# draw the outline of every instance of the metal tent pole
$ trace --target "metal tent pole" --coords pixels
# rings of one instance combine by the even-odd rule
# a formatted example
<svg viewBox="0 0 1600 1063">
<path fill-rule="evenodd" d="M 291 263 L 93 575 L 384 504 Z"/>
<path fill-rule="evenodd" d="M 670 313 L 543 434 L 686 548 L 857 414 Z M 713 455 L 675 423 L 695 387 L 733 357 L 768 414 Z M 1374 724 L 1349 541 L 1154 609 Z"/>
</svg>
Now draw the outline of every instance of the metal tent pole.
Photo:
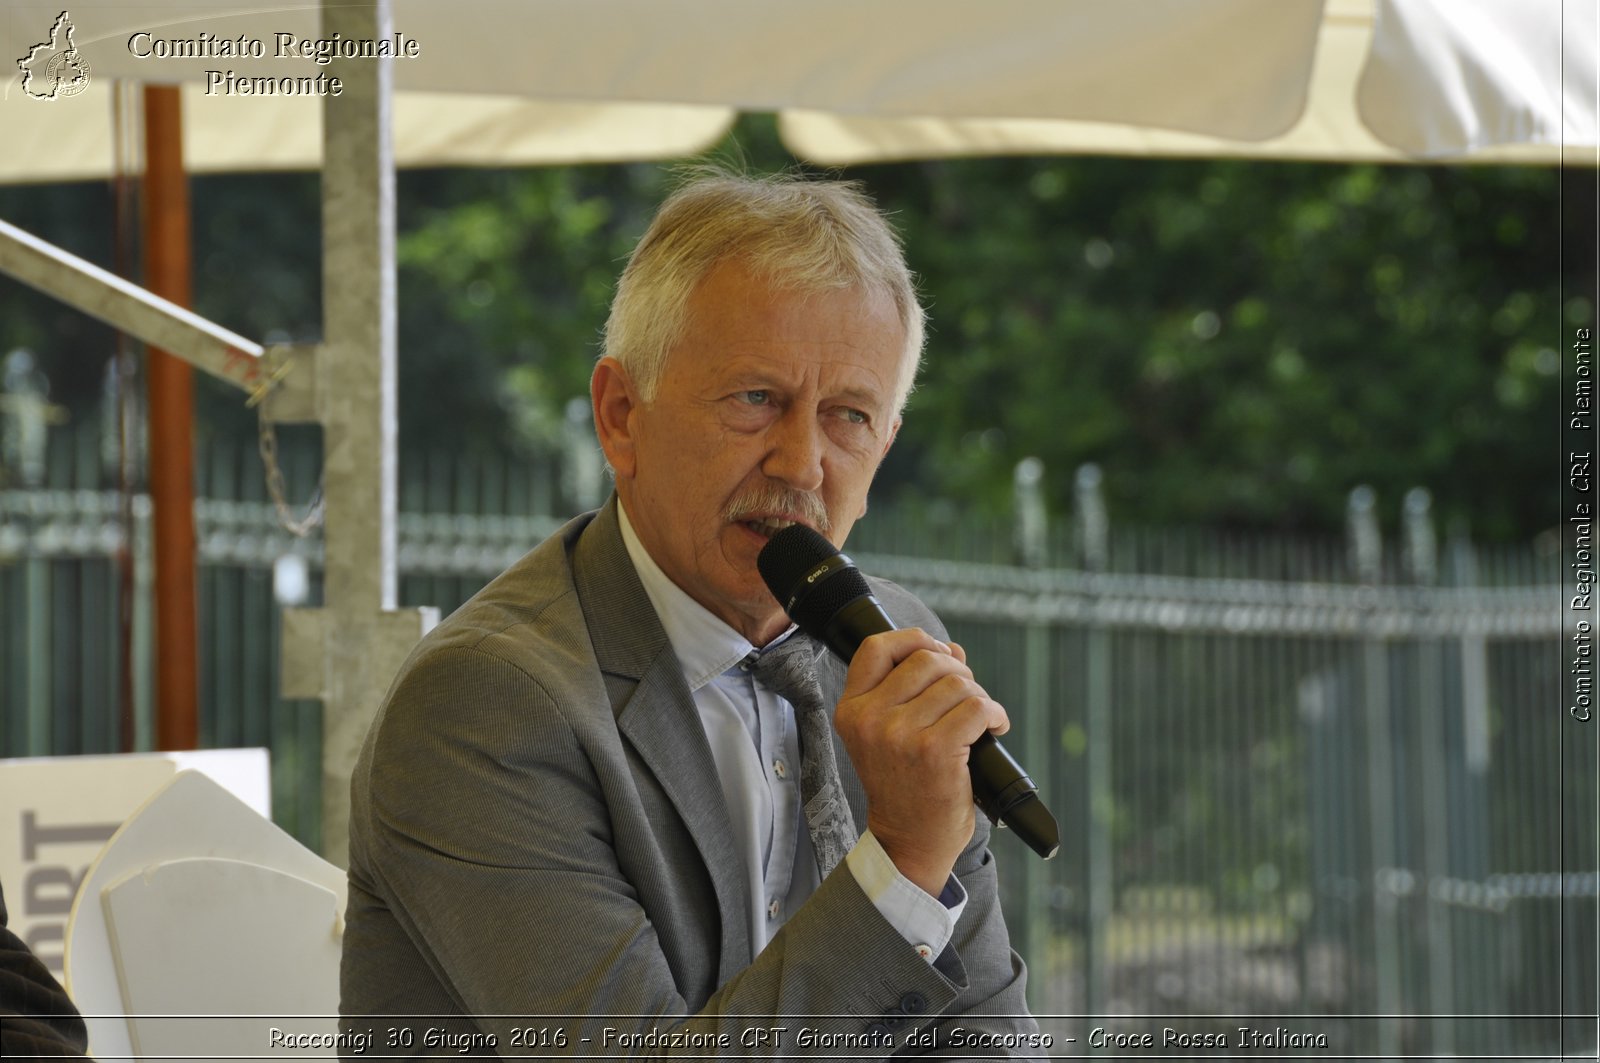
<svg viewBox="0 0 1600 1063">
<path fill-rule="evenodd" d="M 285 697 L 321 697 L 323 704 L 322 851 L 333 862 L 347 861 L 349 785 L 354 762 L 380 697 L 415 641 L 437 620 L 436 609 L 396 610 L 396 307 L 394 245 L 395 182 L 392 141 L 392 59 L 335 59 L 327 73 L 343 82 L 342 94 L 324 98 L 323 240 L 324 244 L 324 342 L 319 352 L 317 411 L 324 430 L 325 550 L 324 608 L 285 610 L 281 688 Z M 389 0 L 323 0 L 321 33 L 352 39 L 382 39 L 393 31 Z"/>
</svg>

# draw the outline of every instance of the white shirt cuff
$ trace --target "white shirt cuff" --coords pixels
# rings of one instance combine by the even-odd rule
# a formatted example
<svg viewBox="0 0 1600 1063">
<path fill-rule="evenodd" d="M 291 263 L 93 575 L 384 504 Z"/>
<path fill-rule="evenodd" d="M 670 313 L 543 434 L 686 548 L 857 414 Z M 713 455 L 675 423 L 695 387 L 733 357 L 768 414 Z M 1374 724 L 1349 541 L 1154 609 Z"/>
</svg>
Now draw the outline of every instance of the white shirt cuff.
<svg viewBox="0 0 1600 1063">
<path fill-rule="evenodd" d="M 942 953 L 968 900 L 965 890 L 952 874 L 939 898 L 931 896 L 900 873 L 874 836 L 868 830 L 846 856 L 845 861 L 858 884 L 880 913 L 930 965 Z"/>
</svg>

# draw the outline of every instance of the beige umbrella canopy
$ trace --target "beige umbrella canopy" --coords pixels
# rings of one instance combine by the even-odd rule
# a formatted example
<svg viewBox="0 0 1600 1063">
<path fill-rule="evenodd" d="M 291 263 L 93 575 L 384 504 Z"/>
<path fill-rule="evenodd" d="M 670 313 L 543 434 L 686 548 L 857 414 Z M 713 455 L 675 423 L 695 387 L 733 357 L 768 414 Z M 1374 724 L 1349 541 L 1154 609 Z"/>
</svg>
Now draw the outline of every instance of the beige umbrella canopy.
<svg viewBox="0 0 1600 1063">
<path fill-rule="evenodd" d="M 400 165 L 515 165 L 683 155 L 718 141 L 738 108 L 783 111 L 783 135 L 798 153 L 825 163 L 1004 151 L 1402 159 L 1409 153 L 1552 160 L 1561 143 L 1593 145 L 1593 0 L 1516 0 L 1450 0 L 1473 15 L 1460 24 L 1433 0 L 1146 0 L 1133 6 L 1097 0 L 1004 0 L 978 7 L 961 0 L 810 0 L 712 0 L 667 4 L 644 0 L 461 0 L 448 4 L 395 0 L 393 25 L 414 54 L 395 63 L 394 141 Z M 51 40 L 62 0 L 12 0 L 0 22 L 0 56 L 21 61 L 43 43 L 35 68 L 73 47 L 88 76 L 80 91 L 43 102 L 25 89 L 18 69 L 0 94 L 0 181 L 98 177 L 114 169 L 113 81 L 185 82 L 185 158 L 192 172 L 316 167 L 320 162 L 320 97 L 299 90 L 327 67 L 294 54 L 321 37 L 313 0 L 259 6 L 231 0 L 137 4 L 84 0 L 69 9 L 70 36 Z M 1563 62 L 1569 77 L 1567 128 L 1561 128 Z M 1461 117 L 1461 81 L 1475 85 Z"/>
<path fill-rule="evenodd" d="M 772 110 L 795 106 L 845 113 L 910 116 L 1065 118 L 1152 123 L 1242 138 L 1261 137 L 1286 126 L 1299 113 L 1322 5 L 1319 0 L 1146 0 L 1131 6 L 1097 0 L 992 0 L 980 6 L 964 0 L 695 0 L 667 3 L 656 0 L 395 0 L 392 22 L 405 47 L 394 77 L 400 91 L 477 93 L 569 102 L 668 102 Z M 71 7 L 78 49 L 97 77 L 206 82 L 208 69 L 231 70 L 243 77 L 317 74 L 323 67 L 285 51 L 320 35 L 316 3 L 298 0 L 267 5 L 239 0 L 171 0 L 132 4 L 117 0 L 86 0 Z M 62 0 L 12 0 L 3 41 L 19 55 L 54 23 Z"/>
<path fill-rule="evenodd" d="M 702 151 L 726 132 L 736 108 L 781 111 L 783 137 L 804 158 L 842 164 L 891 158 L 1046 152 L 1380 160 L 1451 159 L 1557 162 L 1563 148 L 1594 157 L 1595 0 L 1144 0 L 1002 0 L 979 7 L 961 0 L 809 0 L 701 0 L 666 5 L 648 0 L 463 0 L 448 4 L 396 0 L 394 25 L 416 54 L 396 62 L 395 141 L 399 165 L 508 165 L 666 157 Z M 138 4 L 85 0 L 71 7 L 72 40 L 89 76 L 81 92 L 40 105 L 13 75 L 0 98 L 0 181 L 98 177 L 114 169 L 111 85 L 115 79 L 185 82 L 185 158 L 192 172 L 318 167 L 320 160 L 320 96 L 280 94 L 327 68 L 287 53 L 321 36 L 313 0 L 259 6 L 234 0 Z M 0 24 L 0 56 L 20 58 L 50 37 L 62 0 L 12 0 Z"/>
<path fill-rule="evenodd" d="M 889 119 L 789 110 L 779 120 L 784 141 L 800 156 L 839 165 L 894 158 L 1053 153 L 1193 157 L 1244 157 L 1335 161 L 1573 163 L 1596 160 L 1597 8 L 1596 0 L 1326 0 L 1311 68 L 1307 105 L 1294 124 L 1262 140 L 1246 141 L 1152 124 L 1025 120 Z"/>
<path fill-rule="evenodd" d="M 683 157 L 715 145 L 732 125 L 736 112 L 730 108 L 661 104 L 601 105 L 531 102 L 515 97 L 399 92 L 394 97 L 393 128 L 397 165 L 404 167 L 544 165 Z M 185 169 L 194 174 L 318 169 L 322 161 L 322 100 L 317 97 L 269 97 L 207 96 L 203 84 L 181 85 Z M 67 181 L 100 178 L 115 171 L 117 154 L 115 83 L 96 72 L 82 95 L 52 108 L 17 99 L 17 89 L 0 106 L 0 182 Z M 138 141 L 136 128 L 123 142 Z"/>
</svg>

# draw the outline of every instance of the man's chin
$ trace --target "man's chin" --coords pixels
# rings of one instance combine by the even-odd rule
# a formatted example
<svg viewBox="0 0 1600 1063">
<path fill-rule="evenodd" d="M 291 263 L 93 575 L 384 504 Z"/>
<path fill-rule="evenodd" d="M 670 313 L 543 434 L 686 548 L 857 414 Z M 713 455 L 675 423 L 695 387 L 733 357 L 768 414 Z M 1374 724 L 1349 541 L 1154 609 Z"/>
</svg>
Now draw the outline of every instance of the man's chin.
<svg viewBox="0 0 1600 1063">
<path fill-rule="evenodd" d="M 770 592 L 751 568 L 752 580 L 741 580 L 736 587 L 728 588 L 719 598 L 712 610 L 721 619 L 758 647 L 788 628 L 790 621 Z"/>
</svg>

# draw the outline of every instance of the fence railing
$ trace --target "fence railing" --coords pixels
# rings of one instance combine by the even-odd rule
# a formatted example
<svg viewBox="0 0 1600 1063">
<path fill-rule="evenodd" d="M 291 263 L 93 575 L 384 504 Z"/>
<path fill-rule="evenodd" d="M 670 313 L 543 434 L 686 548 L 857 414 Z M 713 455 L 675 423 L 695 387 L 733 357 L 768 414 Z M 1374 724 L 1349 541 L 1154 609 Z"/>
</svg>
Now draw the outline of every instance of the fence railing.
<svg viewBox="0 0 1600 1063">
<path fill-rule="evenodd" d="M 1351 1054 L 1546 1052 L 1576 1035 L 1552 1015 L 1591 1010 L 1596 990 L 1595 746 L 1570 738 L 1562 705 L 1560 558 L 1538 545 L 1480 551 L 1458 534 L 1438 549 L 1421 495 L 1409 499 L 1395 547 L 1384 551 L 1371 498 L 1356 494 L 1344 541 L 1112 529 L 1099 505 L 1092 473 L 1081 477 L 1078 511 L 1052 529 L 1035 496 L 1042 469 L 1020 475 L 1016 520 L 979 522 L 948 508 L 876 506 L 850 548 L 864 569 L 900 581 L 939 611 L 1015 724 L 1007 743 L 1035 776 L 1063 824 L 1062 855 L 1044 864 L 1004 834 L 995 842 L 1015 941 L 1030 963 L 1034 1008 L 1055 1015 L 1204 1016 L 1228 1033 L 1246 1016 L 1315 1015 Z M 149 503 L 117 492 L 64 431 L 46 483 L 0 491 L 0 755 L 100 752 L 151 743 Z M 283 534 L 246 453 L 210 443 L 201 464 L 196 516 L 200 557 L 202 736 L 206 746 L 265 745 L 272 750 L 275 819 L 310 845 L 318 843 L 320 706 L 277 697 L 279 615 L 284 603 L 318 600 L 321 544 Z M 404 458 L 398 545 L 402 603 L 451 609 L 560 524 L 577 498 L 594 496 L 567 457 L 540 461 Z M 309 493 L 315 461 L 298 459 L 285 456 L 292 491 Z"/>
</svg>

